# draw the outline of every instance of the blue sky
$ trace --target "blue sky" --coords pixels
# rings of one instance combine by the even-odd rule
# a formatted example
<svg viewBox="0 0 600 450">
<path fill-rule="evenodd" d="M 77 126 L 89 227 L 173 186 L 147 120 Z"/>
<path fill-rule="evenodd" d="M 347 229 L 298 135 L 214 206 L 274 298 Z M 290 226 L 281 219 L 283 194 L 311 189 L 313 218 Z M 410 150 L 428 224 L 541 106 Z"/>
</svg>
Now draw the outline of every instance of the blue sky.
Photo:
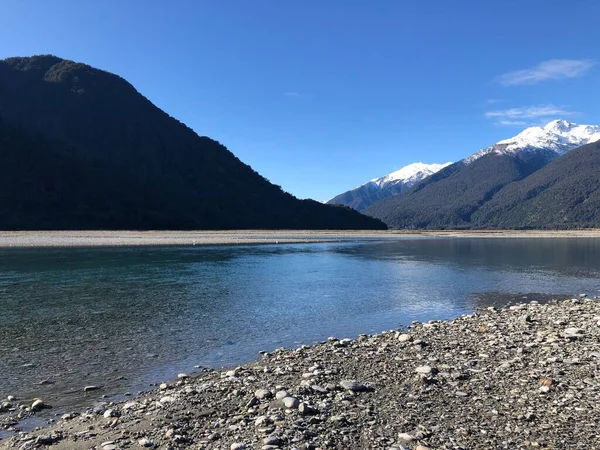
<svg viewBox="0 0 600 450">
<path fill-rule="evenodd" d="M 265 177 L 297 196 L 323 200 L 415 161 L 442 162 L 458 160 L 485 146 L 518 133 L 523 127 L 562 117 L 580 123 L 600 124 L 599 83 L 600 2 L 593 0 L 416 1 L 384 0 L 268 0 L 158 1 L 154 0 L 40 1 L 3 0 L 0 16 L 0 58 L 48 53 L 85 63 L 122 75 L 155 104 L 199 132 L 218 140 Z"/>
</svg>

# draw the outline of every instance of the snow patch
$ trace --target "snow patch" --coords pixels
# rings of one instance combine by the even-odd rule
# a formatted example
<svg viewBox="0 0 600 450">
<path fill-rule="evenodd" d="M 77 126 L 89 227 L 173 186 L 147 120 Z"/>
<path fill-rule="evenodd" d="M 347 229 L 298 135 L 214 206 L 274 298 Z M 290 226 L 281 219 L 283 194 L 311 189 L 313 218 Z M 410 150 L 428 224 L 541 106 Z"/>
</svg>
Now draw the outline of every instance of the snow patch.
<svg viewBox="0 0 600 450">
<path fill-rule="evenodd" d="M 402 183 L 408 186 L 411 186 L 425 178 L 437 172 L 451 164 L 451 162 L 440 164 L 426 164 L 422 162 L 416 162 L 408 165 L 396 171 L 382 177 L 371 180 L 370 183 L 374 183 L 381 188 L 388 184 L 393 183 L 393 184 Z"/>
<path fill-rule="evenodd" d="M 550 122 L 542 127 L 531 127 L 526 129 L 514 137 L 500 141 L 492 146 L 483 149 L 462 161 L 468 164 L 490 153 L 501 154 L 518 154 L 522 152 L 540 149 L 545 149 L 553 151 L 560 155 L 580 146 L 600 140 L 600 126 L 592 125 L 579 125 L 562 119 L 558 119 Z"/>
</svg>

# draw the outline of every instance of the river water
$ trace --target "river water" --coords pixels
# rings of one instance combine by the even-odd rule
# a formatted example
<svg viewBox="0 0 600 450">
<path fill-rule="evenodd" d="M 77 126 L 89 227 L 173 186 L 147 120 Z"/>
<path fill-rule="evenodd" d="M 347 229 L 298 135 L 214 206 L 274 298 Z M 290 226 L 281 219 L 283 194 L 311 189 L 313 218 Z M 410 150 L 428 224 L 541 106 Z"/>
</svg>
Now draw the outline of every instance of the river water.
<svg viewBox="0 0 600 450">
<path fill-rule="evenodd" d="M 62 249 L 9 249 L 0 251 L 0 399 L 10 394 L 21 398 L 42 397 L 59 412 L 89 403 L 105 394 L 110 400 L 149 387 L 151 383 L 176 378 L 178 372 L 193 372 L 195 366 L 222 367 L 255 360 L 258 351 L 313 343 L 334 336 L 343 338 L 409 325 L 412 320 L 448 319 L 492 304 L 584 294 L 599 295 L 600 283 L 600 241 L 594 239 L 434 238 L 430 237 L 312 244 L 246 246 Z M 83 387 L 95 384 L 103 389 L 84 395 Z"/>
</svg>

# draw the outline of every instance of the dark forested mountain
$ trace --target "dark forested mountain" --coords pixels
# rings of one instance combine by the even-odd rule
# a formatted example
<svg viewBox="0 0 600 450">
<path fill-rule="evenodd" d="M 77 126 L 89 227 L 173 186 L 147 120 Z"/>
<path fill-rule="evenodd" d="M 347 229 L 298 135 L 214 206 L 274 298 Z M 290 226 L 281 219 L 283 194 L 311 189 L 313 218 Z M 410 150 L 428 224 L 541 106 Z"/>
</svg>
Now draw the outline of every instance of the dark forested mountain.
<svg viewBox="0 0 600 450">
<path fill-rule="evenodd" d="M 469 164 L 462 161 L 451 165 L 419 183 L 406 193 L 377 202 L 365 210 L 365 213 L 381 219 L 393 228 L 469 228 L 471 221 L 471 215 L 497 192 L 506 185 L 514 181 L 522 179 L 541 167 L 548 162 L 548 155 L 539 154 L 515 156 L 502 154 L 488 154 Z"/>
<path fill-rule="evenodd" d="M 497 193 L 493 198 L 472 215 L 473 226 L 480 228 L 555 228 L 596 227 L 600 226 L 600 141 L 576 149 L 558 158 L 523 180 L 508 185 Z"/>
<path fill-rule="evenodd" d="M 327 202 L 329 204 L 339 204 L 348 206 L 359 211 L 363 211 L 372 204 L 378 201 L 404 192 L 417 183 L 427 177 L 437 172 L 452 163 L 438 164 L 425 164 L 421 162 L 417 162 L 408 165 L 383 177 L 374 179 L 354 189 L 350 190 L 338 195 Z"/>
<path fill-rule="evenodd" d="M 382 229 L 386 226 L 378 220 L 364 216 L 349 208 L 324 205 L 311 200 L 299 200 L 269 182 L 237 158 L 221 144 L 207 137 L 202 137 L 155 106 L 120 77 L 85 65 L 50 56 L 0 60 L 0 212 L 0 229 L 197 229 L 285 228 L 294 229 Z"/>
<path fill-rule="evenodd" d="M 500 142 L 450 166 L 425 179 L 403 194 L 377 202 L 365 210 L 365 213 L 381 219 L 393 228 L 483 228 L 506 227 L 513 228 L 559 226 L 578 226 L 590 214 L 582 212 L 573 215 L 564 210 L 563 221 L 558 223 L 556 218 L 545 221 L 541 218 L 536 219 L 527 209 L 545 203 L 544 196 L 539 204 L 532 199 L 537 195 L 534 190 L 528 191 L 530 201 L 523 205 L 517 186 L 528 186 L 527 182 L 542 168 L 555 159 L 557 163 L 571 154 L 573 148 L 600 139 L 600 127 L 574 124 L 563 120 L 555 120 L 543 127 L 531 127 L 514 137 Z M 562 204 L 566 208 L 570 203 L 565 200 Z M 572 194 L 575 189 L 568 189 Z"/>
</svg>

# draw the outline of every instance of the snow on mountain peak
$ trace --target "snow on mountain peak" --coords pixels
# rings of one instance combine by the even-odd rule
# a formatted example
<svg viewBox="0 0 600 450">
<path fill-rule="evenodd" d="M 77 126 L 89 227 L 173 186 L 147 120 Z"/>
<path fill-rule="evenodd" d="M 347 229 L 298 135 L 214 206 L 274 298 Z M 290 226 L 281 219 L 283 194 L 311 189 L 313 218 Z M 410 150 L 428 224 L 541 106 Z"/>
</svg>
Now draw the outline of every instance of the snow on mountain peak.
<svg viewBox="0 0 600 450">
<path fill-rule="evenodd" d="M 579 125 L 562 119 L 558 119 L 550 122 L 542 127 L 536 126 L 527 128 L 517 135 L 511 138 L 503 140 L 474 154 L 462 161 L 468 164 L 481 157 L 490 153 L 503 154 L 517 154 L 523 151 L 529 151 L 537 149 L 545 149 L 553 151 L 560 155 L 577 147 L 600 140 L 600 126 L 592 125 Z"/>
<path fill-rule="evenodd" d="M 569 131 L 573 128 L 577 126 L 577 124 L 568 121 L 563 119 L 557 119 L 550 122 L 544 126 L 544 130 L 557 133 L 565 133 Z"/>
<path fill-rule="evenodd" d="M 371 183 L 374 183 L 381 187 L 386 184 L 391 183 L 398 183 L 400 182 L 407 185 L 412 185 L 425 178 L 426 177 L 435 173 L 453 163 L 435 164 L 426 164 L 422 162 L 416 162 L 408 165 L 400 169 L 385 176 L 371 180 Z"/>
</svg>

